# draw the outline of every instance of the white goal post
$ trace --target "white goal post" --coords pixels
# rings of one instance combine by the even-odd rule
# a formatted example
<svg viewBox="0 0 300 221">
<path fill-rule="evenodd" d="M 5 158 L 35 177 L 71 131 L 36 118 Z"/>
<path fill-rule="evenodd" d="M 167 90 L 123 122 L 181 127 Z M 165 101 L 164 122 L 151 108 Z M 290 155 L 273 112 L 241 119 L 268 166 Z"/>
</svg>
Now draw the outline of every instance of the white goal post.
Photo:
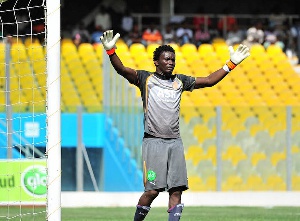
<svg viewBox="0 0 300 221">
<path fill-rule="evenodd" d="M 61 103 L 60 60 L 61 36 L 60 15 L 61 5 L 60 0 L 0 0 L 0 220 L 18 219 L 35 220 L 37 215 L 41 213 L 45 215 L 43 220 L 54 221 L 61 221 Z"/>
<path fill-rule="evenodd" d="M 61 128 L 60 121 L 61 123 L 60 94 L 60 23 L 60 0 L 46 0 L 47 10 L 46 22 L 47 30 L 47 81 L 47 112 L 48 132 L 47 151 L 46 149 L 47 159 L 48 177 L 47 185 L 48 189 L 47 196 L 47 220 L 52 221 L 61 221 Z"/>
</svg>

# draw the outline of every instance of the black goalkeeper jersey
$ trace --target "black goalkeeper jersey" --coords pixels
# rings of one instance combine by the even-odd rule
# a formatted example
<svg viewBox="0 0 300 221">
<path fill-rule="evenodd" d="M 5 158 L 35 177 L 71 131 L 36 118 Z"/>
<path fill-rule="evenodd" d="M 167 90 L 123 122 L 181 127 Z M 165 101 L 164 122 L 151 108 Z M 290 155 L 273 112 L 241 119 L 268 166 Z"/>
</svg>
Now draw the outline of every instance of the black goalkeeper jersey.
<svg viewBox="0 0 300 221">
<path fill-rule="evenodd" d="M 168 79 L 164 76 L 151 72 L 141 70 L 137 70 L 137 81 L 133 83 L 140 89 L 143 103 L 144 113 L 144 132 L 151 135 L 156 137 L 167 138 L 180 138 L 179 119 L 180 105 L 181 95 L 183 91 L 191 91 L 194 89 L 195 81 L 195 77 L 188 76 L 181 74 L 177 74 L 173 75 Z"/>
</svg>

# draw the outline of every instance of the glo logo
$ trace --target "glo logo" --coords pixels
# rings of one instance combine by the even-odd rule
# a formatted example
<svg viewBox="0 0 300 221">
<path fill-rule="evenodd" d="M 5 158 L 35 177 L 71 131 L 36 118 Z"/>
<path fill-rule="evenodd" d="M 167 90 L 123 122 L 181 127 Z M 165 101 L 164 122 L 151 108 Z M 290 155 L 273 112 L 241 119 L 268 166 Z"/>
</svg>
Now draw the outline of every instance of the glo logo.
<svg viewBox="0 0 300 221">
<path fill-rule="evenodd" d="M 31 166 L 26 169 L 22 174 L 21 182 L 24 190 L 31 195 L 39 197 L 43 197 L 46 195 L 47 191 L 47 178 L 46 169 L 44 166 L 40 166 L 34 165 L 36 166 Z"/>
</svg>

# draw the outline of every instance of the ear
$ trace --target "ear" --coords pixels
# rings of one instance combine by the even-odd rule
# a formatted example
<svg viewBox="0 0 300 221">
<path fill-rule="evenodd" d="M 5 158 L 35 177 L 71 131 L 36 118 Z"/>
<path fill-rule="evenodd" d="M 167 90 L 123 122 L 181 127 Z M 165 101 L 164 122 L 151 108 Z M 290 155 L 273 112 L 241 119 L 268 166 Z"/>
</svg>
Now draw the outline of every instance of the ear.
<svg viewBox="0 0 300 221">
<path fill-rule="evenodd" d="M 158 64 L 158 61 L 154 61 L 154 64 L 157 68 Z"/>
</svg>

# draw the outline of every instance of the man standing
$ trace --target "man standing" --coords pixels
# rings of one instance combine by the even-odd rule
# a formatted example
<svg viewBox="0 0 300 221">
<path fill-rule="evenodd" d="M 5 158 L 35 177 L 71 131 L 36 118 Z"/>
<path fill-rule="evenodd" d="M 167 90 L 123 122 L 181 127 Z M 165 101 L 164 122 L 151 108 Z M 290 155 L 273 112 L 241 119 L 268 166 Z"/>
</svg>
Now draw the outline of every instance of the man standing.
<svg viewBox="0 0 300 221">
<path fill-rule="evenodd" d="M 236 51 L 230 46 L 230 60 L 223 67 L 206 77 L 193 77 L 182 74 L 173 74 L 175 63 L 175 51 L 170 45 L 161 45 L 154 51 L 153 60 L 156 67 L 156 72 L 149 72 L 145 70 L 136 70 L 124 66 L 116 53 L 115 45 L 120 35 L 117 33 L 114 37 L 112 29 L 103 33 L 101 40 L 104 48 L 109 56 L 110 61 L 116 72 L 140 89 L 143 103 L 144 115 L 144 135 L 142 147 L 144 191 L 138 202 L 134 217 L 134 221 L 139 221 L 144 220 L 151 207 L 151 203 L 158 196 L 160 192 L 168 190 L 169 196 L 168 209 L 169 217 L 169 221 L 179 221 L 184 206 L 181 202 L 181 198 L 182 192 L 188 189 L 187 173 L 183 145 L 180 135 L 179 126 L 179 121 L 180 101 L 182 92 L 206 87 L 210 87 L 216 84 L 221 80 L 242 61 L 250 55 L 248 46 L 240 45 Z"/>
</svg>

